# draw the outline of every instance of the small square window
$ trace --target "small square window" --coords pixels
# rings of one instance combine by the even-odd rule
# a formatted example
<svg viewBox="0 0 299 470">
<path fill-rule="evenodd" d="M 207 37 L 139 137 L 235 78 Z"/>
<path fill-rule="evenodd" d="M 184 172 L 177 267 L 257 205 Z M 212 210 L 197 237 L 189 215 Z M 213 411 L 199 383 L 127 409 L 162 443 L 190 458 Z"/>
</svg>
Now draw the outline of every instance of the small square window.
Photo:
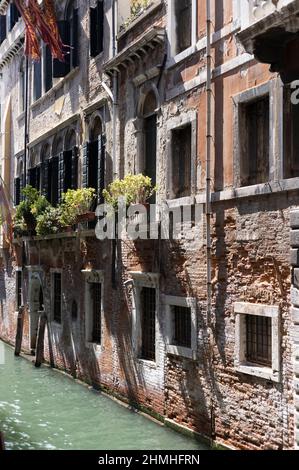
<svg viewBox="0 0 299 470">
<path fill-rule="evenodd" d="M 191 195 L 191 176 L 192 132 L 192 127 L 190 123 L 184 127 L 172 130 L 172 192 L 175 198 L 187 197 Z"/>
<path fill-rule="evenodd" d="M 272 339 L 271 322 L 271 318 L 267 317 L 252 316 L 248 315 L 246 317 L 246 358 L 248 362 L 250 362 L 271 367 L 272 365 Z"/>
<path fill-rule="evenodd" d="M 141 347 L 141 359 L 152 361 L 155 361 L 156 335 L 155 331 L 156 327 L 156 289 L 153 288 L 143 287 L 140 294 L 141 310 L 142 317 L 141 322 L 141 338 L 142 342 Z"/>
<path fill-rule="evenodd" d="M 173 324 L 173 340 L 172 344 L 178 346 L 187 348 L 191 348 L 191 308 L 178 306 L 172 306 Z"/>
</svg>

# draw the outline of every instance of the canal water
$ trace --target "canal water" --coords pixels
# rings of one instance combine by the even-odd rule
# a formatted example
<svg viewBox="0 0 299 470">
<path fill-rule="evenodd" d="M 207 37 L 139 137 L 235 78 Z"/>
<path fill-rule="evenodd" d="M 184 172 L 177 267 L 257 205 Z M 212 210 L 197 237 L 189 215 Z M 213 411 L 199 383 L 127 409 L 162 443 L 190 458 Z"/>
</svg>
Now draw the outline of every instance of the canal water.
<svg viewBox="0 0 299 470">
<path fill-rule="evenodd" d="M 6 445 L 8 450 L 155 450 L 183 450 L 206 449 L 204 445 L 159 425 L 136 413 L 128 410 L 110 399 L 95 392 L 65 376 L 45 367 L 37 369 L 29 362 L 20 358 L 15 359 L 12 349 L 0 342 L 0 429 L 5 433 Z M 4 352 L 5 360 L 1 360 Z"/>
</svg>

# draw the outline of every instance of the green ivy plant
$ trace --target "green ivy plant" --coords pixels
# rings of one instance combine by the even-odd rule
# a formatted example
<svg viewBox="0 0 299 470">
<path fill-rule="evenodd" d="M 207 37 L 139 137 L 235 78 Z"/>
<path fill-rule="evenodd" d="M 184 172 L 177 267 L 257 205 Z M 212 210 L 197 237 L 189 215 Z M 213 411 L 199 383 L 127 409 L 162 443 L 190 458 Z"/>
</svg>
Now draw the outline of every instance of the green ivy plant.
<svg viewBox="0 0 299 470">
<path fill-rule="evenodd" d="M 151 178 L 142 174 L 134 175 L 129 174 L 123 180 L 117 179 L 108 186 L 108 188 L 103 191 L 103 196 L 106 203 L 112 206 L 116 209 L 120 198 L 124 198 L 126 205 L 128 206 L 132 204 L 143 204 L 147 203 L 148 199 L 156 192 L 157 188 L 153 186 Z"/>
</svg>

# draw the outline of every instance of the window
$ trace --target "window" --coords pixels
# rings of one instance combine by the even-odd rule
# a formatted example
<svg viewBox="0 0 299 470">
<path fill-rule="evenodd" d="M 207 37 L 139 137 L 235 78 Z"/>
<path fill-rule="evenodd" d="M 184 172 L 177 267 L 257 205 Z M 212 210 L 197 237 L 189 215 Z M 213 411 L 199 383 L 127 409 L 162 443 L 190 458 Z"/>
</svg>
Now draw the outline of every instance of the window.
<svg viewBox="0 0 299 470">
<path fill-rule="evenodd" d="M 22 270 L 18 269 L 16 272 L 16 298 L 17 312 L 22 305 L 23 305 L 22 294 L 22 278 L 23 278 L 22 274 Z"/>
<path fill-rule="evenodd" d="M 172 166 L 174 170 L 172 173 L 172 191 L 175 197 L 178 198 L 192 195 L 191 194 L 191 150 L 192 128 L 190 124 L 180 129 L 176 129 L 172 131 Z"/>
<path fill-rule="evenodd" d="M 253 304 L 241 302 L 235 304 L 236 328 L 235 368 L 239 372 L 278 382 L 280 381 L 280 343 L 279 320 L 279 307 L 260 304 Z"/>
<path fill-rule="evenodd" d="M 102 271 L 91 270 L 81 271 L 85 279 L 85 317 L 86 339 L 88 345 L 92 345 L 97 351 L 101 346 L 103 337 L 102 330 L 103 308 L 103 297 L 104 275 Z"/>
<path fill-rule="evenodd" d="M 28 184 L 39 191 L 40 189 L 40 166 L 35 166 L 37 167 L 31 168 L 28 171 Z"/>
<path fill-rule="evenodd" d="M 176 54 L 178 54 L 192 45 L 192 0 L 175 0 L 175 7 L 176 29 Z"/>
<path fill-rule="evenodd" d="M 14 181 L 14 205 L 17 206 L 20 204 L 21 200 L 21 179 L 20 177 L 16 177 Z"/>
<path fill-rule="evenodd" d="M 10 4 L 9 11 L 9 30 L 10 32 L 18 21 L 20 17 L 20 15 L 19 11 L 15 5 L 16 4 Z"/>
<path fill-rule="evenodd" d="M 5 40 L 7 35 L 6 22 L 6 15 L 0 15 L 0 45 Z"/>
<path fill-rule="evenodd" d="M 44 91 L 45 93 L 51 89 L 53 85 L 53 64 L 52 57 L 50 49 L 47 45 L 43 45 L 43 73 Z"/>
<path fill-rule="evenodd" d="M 135 357 L 141 361 L 144 361 L 145 367 L 147 363 L 154 363 L 159 364 L 159 349 L 155 348 L 160 339 L 160 330 L 158 326 L 159 290 L 159 275 L 154 273 L 132 272 L 130 273 L 133 282 L 132 297 L 132 303 L 133 307 L 132 314 L 132 340 Z"/>
<path fill-rule="evenodd" d="M 104 0 L 100 0 L 102 1 L 97 1 L 95 8 L 90 8 L 90 53 L 91 57 L 95 57 L 103 51 L 104 29 Z"/>
<path fill-rule="evenodd" d="M 53 284 L 52 283 L 53 289 L 53 318 L 55 322 L 60 324 L 62 320 L 62 296 L 61 277 L 61 273 L 59 272 L 53 272 L 52 275 L 53 276 L 52 280 Z"/>
<path fill-rule="evenodd" d="M 196 300 L 197 299 L 171 296 L 164 296 L 164 303 L 166 311 L 166 324 L 167 350 L 168 354 L 189 358 L 187 359 L 196 359 L 197 341 L 197 305 Z"/>
<path fill-rule="evenodd" d="M 44 195 L 53 206 L 56 206 L 59 201 L 58 171 L 59 165 L 59 158 L 57 154 L 50 158 L 50 146 L 47 144 L 43 146 L 41 153 L 41 159 L 42 163 L 41 170 L 41 178 L 42 192 Z"/>
<path fill-rule="evenodd" d="M 272 363 L 272 341 L 271 322 L 271 318 L 267 317 L 252 316 L 248 315 L 246 317 L 246 360 L 250 362 L 271 367 Z"/>
<path fill-rule="evenodd" d="M 291 103 L 291 91 L 290 87 L 285 87 L 284 92 L 284 177 L 287 178 L 299 177 L 299 140 L 298 136 L 299 122 L 299 106 Z"/>
<path fill-rule="evenodd" d="M 270 127 L 269 112 L 269 96 L 267 95 L 251 102 L 247 103 L 241 105 L 241 113 L 243 117 L 240 124 L 244 128 L 239 130 L 242 134 L 240 172 L 241 186 L 247 186 L 262 183 L 269 181 L 269 148 L 270 144 L 269 131 Z"/>
<path fill-rule="evenodd" d="M 58 26 L 61 38 L 64 45 L 67 46 L 65 52 L 66 53 L 64 62 L 60 62 L 59 60 L 55 59 L 53 61 L 53 77 L 58 78 L 66 76 L 71 70 L 78 66 L 79 60 L 79 52 L 78 48 L 79 38 L 79 27 L 78 10 L 75 6 L 76 1 L 70 1 L 67 8 L 66 12 L 66 16 L 65 20 L 58 21 Z"/>
<path fill-rule="evenodd" d="M 94 343 L 101 344 L 102 329 L 101 322 L 101 294 L 102 296 L 101 287 L 101 283 L 91 283 L 90 285 L 92 304 L 93 327 L 92 328 L 92 342 Z"/>
<path fill-rule="evenodd" d="M 142 338 L 141 343 L 141 359 L 143 359 L 151 361 L 155 361 L 155 356 L 156 336 L 155 332 L 156 326 L 156 289 L 153 288 L 143 287 L 140 295 L 141 311 L 142 318 L 141 325 Z"/>
<path fill-rule="evenodd" d="M 100 117 L 96 116 L 93 121 L 90 131 L 90 141 L 85 144 L 83 151 L 83 187 L 87 187 L 94 188 L 98 197 L 99 204 L 103 201 L 102 192 L 105 186 L 105 171 L 106 161 L 105 138 L 102 127 L 102 122 Z"/>
<path fill-rule="evenodd" d="M 152 90 L 148 92 L 145 98 L 143 106 L 143 134 L 144 140 L 143 144 L 144 156 L 144 165 L 143 172 L 146 176 L 150 177 L 153 185 L 156 186 L 157 177 L 156 172 L 157 174 L 157 118 L 156 113 L 158 105 L 156 96 L 154 91 Z M 154 205 L 156 198 L 155 193 L 151 198 L 149 202 Z"/>
<path fill-rule="evenodd" d="M 42 95 L 42 81 L 41 70 L 42 72 L 41 65 L 41 61 L 40 61 L 33 63 L 33 74 L 34 78 L 33 85 L 33 97 L 34 101 L 38 100 Z"/>
</svg>

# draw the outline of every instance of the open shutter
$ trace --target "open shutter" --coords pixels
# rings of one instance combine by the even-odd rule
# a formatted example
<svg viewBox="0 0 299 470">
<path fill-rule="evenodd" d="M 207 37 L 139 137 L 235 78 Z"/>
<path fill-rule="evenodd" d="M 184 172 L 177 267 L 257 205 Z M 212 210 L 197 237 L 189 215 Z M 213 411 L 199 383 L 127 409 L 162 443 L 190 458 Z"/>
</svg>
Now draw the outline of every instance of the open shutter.
<svg viewBox="0 0 299 470">
<path fill-rule="evenodd" d="M 103 203 L 103 197 L 102 193 L 105 187 L 105 136 L 103 135 L 99 135 L 98 138 L 98 203 L 101 204 Z"/>
<path fill-rule="evenodd" d="M 6 15 L 0 15 L 0 45 L 5 40 L 7 35 L 6 28 Z"/>
<path fill-rule="evenodd" d="M 74 147 L 72 151 L 72 160 L 71 179 L 71 188 L 73 189 L 77 189 L 78 187 L 78 147 Z"/>
<path fill-rule="evenodd" d="M 65 169 L 64 156 L 64 152 L 61 152 L 58 157 L 58 202 L 60 203 L 62 200 L 62 195 L 64 192 Z"/>
<path fill-rule="evenodd" d="M 68 46 L 66 53 L 64 62 L 59 61 L 58 59 L 53 59 L 53 78 L 60 78 L 65 76 L 69 73 L 70 69 L 70 50 Z M 64 45 L 70 46 L 70 26 L 68 21 L 64 20 L 62 21 L 58 21 L 58 27 L 61 38 Z"/>
<path fill-rule="evenodd" d="M 89 156 L 90 146 L 89 142 L 86 142 L 83 146 L 83 157 L 82 176 L 82 186 L 83 188 L 87 188 L 89 184 L 88 170 L 89 166 Z"/>
<path fill-rule="evenodd" d="M 41 170 L 41 169 L 40 165 L 36 167 L 36 188 L 39 192 L 41 188 L 40 187 Z"/>
<path fill-rule="evenodd" d="M 20 178 L 15 178 L 14 183 L 14 205 L 17 206 L 20 204 Z"/>
<path fill-rule="evenodd" d="M 95 57 L 97 54 L 97 8 L 90 8 L 90 53 L 91 57 Z"/>
<path fill-rule="evenodd" d="M 104 34 L 104 1 L 100 0 L 97 5 L 97 35 L 98 49 L 98 53 L 99 53 L 103 52 L 104 46 L 103 48 Z"/>
<path fill-rule="evenodd" d="M 41 61 L 37 62 L 35 62 L 33 66 L 34 68 L 34 99 L 36 100 L 40 98 L 42 94 L 42 90 L 41 71 Z"/>
<path fill-rule="evenodd" d="M 22 174 L 19 179 L 20 179 L 20 201 L 23 201 L 24 199 L 24 194 L 23 196 L 22 192 L 24 188 L 24 181 L 23 174 Z"/>
<path fill-rule="evenodd" d="M 53 72 L 52 57 L 51 52 L 49 46 L 46 46 L 45 51 L 44 71 L 44 75 L 45 79 L 44 78 L 45 86 L 45 90 L 46 92 L 50 90 L 52 88 L 53 82 L 52 75 L 53 77 Z"/>
<path fill-rule="evenodd" d="M 53 157 L 51 163 L 52 167 L 51 176 L 51 185 L 52 193 L 51 202 L 53 206 L 56 206 L 59 201 L 59 158 L 57 157 Z"/>
<path fill-rule="evenodd" d="M 41 170 L 42 176 L 41 174 L 42 180 L 42 193 L 48 200 L 49 196 L 49 161 L 47 160 L 42 163 Z"/>
<path fill-rule="evenodd" d="M 72 64 L 71 64 L 73 68 L 77 67 L 79 64 L 79 52 L 78 48 L 79 40 L 78 34 L 79 36 L 79 26 L 78 9 L 74 9 L 73 13 L 73 17 L 72 22 L 73 20 L 72 31 L 72 52 L 71 54 Z"/>
</svg>

